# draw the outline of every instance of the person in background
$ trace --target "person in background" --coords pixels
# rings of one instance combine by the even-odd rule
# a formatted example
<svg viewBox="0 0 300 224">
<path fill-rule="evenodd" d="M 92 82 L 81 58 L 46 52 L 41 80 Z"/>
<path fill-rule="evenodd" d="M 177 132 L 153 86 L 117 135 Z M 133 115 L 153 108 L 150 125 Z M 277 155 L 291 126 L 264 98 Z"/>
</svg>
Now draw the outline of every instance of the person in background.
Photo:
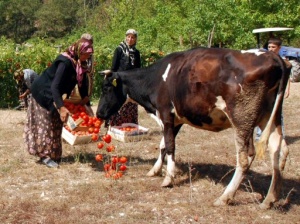
<svg viewBox="0 0 300 224">
<path fill-rule="evenodd" d="M 121 42 L 119 46 L 115 49 L 112 64 L 111 70 L 114 72 L 119 71 L 124 71 L 132 69 L 141 67 L 141 62 L 140 53 L 138 49 L 136 49 L 137 39 L 138 35 L 137 31 L 133 29 L 128 29 L 125 35 L 125 40 Z M 120 109 L 117 114 L 113 115 L 109 120 L 105 122 L 105 127 L 112 126 L 118 126 L 124 123 L 133 123 L 138 124 L 138 106 L 136 103 L 126 102 Z"/>
<path fill-rule="evenodd" d="M 272 37 L 274 38 L 270 38 L 268 42 L 268 51 L 271 51 L 279 55 L 279 54 L 281 47 L 282 41 L 280 39 L 276 38 Z M 289 97 L 290 89 L 290 79 L 287 84 L 286 92 L 285 94 L 285 98 L 288 98 Z M 289 67 L 290 66 L 291 66 L 289 62 L 283 58 L 286 64 L 287 62 Z"/>
<path fill-rule="evenodd" d="M 78 85 L 79 91 L 82 88 L 87 88 L 83 84 L 84 75 L 87 70 L 85 63 L 88 58 L 90 58 L 93 51 L 93 42 L 84 38 L 80 38 L 63 52 L 62 54 L 58 55 L 51 65 L 38 77 L 34 81 L 31 87 L 32 99 L 30 104 L 28 107 L 29 118 L 25 125 L 24 136 L 29 154 L 39 157 L 41 163 L 49 167 L 58 167 L 62 154 L 62 145 L 61 138 L 63 123 L 66 122 L 70 113 L 64 105 L 64 102 L 62 96 L 66 94 L 68 98 L 76 85 Z M 89 100 L 88 95 L 81 95 L 81 104 L 86 105 Z M 80 91 L 80 93 L 86 92 L 88 91 Z"/>
<path fill-rule="evenodd" d="M 270 51 L 274 52 L 274 53 L 279 55 L 280 50 L 281 48 L 282 42 L 279 38 L 275 38 L 273 35 L 268 41 L 268 51 Z M 287 85 L 285 94 L 285 98 L 287 98 L 289 97 L 290 89 L 290 80 L 289 78 Z M 256 141 L 258 141 L 260 137 L 262 132 L 260 128 L 258 127 L 256 127 Z M 283 119 L 283 114 L 281 114 L 281 118 L 282 132 L 283 137 L 285 140 L 285 131 Z M 288 67 L 292 65 L 288 62 L 288 61 L 283 58 Z"/>
<path fill-rule="evenodd" d="M 15 109 L 19 110 L 23 108 L 26 109 L 27 109 L 28 105 L 30 90 L 31 85 L 34 80 L 38 75 L 35 71 L 30 69 L 26 69 L 22 70 L 23 69 L 19 69 L 14 72 L 14 76 L 13 77 L 14 79 L 17 83 L 19 94 L 20 105 L 15 108 Z"/>
</svg>

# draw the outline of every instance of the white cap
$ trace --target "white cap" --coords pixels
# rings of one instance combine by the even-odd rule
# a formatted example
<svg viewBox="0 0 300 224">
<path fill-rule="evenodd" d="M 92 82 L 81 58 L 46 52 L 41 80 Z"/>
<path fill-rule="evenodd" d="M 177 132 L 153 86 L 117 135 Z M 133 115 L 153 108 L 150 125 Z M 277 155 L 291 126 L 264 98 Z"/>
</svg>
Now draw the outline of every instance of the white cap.
<svg viewBox="0 0 300 224">
<path fill-rule="evenodd" d="M 138 35 L 137 31 L 133 29 L 130 29 L 126 31 L 126 37 L 128 34 L 132 34 L 136 36 Z"/>
</svg>

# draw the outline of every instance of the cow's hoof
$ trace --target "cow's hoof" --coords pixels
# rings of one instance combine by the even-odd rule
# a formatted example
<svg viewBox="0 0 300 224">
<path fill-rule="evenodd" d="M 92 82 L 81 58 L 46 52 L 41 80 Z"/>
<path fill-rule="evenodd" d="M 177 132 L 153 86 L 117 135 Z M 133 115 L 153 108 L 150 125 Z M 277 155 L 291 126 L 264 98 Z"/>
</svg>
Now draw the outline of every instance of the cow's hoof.
<svg viewBox="0 0 300 224">
<path fill-rule="evenodd" d="M 173 180 L 172 182 L 173 179 L 171 177 L 167 176 L 164 178 L 163 184 L 162 182 L 161 187 L 173 187 Z"/>
<path fill-rule="evenodd" d="M 227 205 L 227 201 L 221 200 L 223 199 L 218 198 L 213 204 L 213 206 L 223 206 Z"/>
<path fill-rule="evenodd" d="M 151 177 L 156 176 L 160 176 L 161 175 L 161 171 L 157 171 L 157 172 L 153 169 L 151 169 L 146 175 L 146 176 Z"/>
<path fill-rule="evenodd" d="M 151 177 L 155 176 L 155 174 L 153 170 L 150 170 L 146 175 L 146 176 Z"/>
<path fill-rule="evenodd" d="M 265 210 L 269 209 L 270 207 L 270 205 L 265 203 L 262 203 L 259 205 L 260 209 Z"/>
<path fill-rule="evenodd" d="M 146 174 L 148 177 L 159 176 L 162 174 L 162 169 L 156 169 L 155 165 L 154 167 L 152 167 L 150 171 Z"/>
</svg>

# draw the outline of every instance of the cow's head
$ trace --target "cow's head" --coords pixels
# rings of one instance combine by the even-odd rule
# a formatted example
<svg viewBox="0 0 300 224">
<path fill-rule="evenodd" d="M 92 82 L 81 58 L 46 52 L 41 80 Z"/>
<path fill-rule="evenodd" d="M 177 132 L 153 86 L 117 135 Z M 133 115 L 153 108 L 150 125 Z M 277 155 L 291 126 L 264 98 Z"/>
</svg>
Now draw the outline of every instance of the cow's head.
<svg viewBox="0 0 300 224">
<path fill-rule="evenodd" d="M 96 115 L 99 118 L 103 119 L 107 119 L 112 115 L 116 113 L 119 110 L 126 100 L 126 95 L 123 91 L 122 82 L 118 75 L 118 73 L 113 73 L 110 71 L 106 71 L 99 73 L 105 75 L 105 77 L 102 86 L 102 92 L 101 97 L 99 101 L 97 110 Z"/>
</svg>

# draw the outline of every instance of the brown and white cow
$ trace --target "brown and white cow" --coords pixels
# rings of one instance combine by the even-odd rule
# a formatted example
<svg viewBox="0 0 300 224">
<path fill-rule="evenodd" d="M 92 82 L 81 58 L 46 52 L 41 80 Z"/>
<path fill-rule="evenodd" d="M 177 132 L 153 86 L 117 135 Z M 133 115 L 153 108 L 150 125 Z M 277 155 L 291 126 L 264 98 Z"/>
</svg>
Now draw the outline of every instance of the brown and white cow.
<svg viewBox="0 0 300 224">
<path fill-rule="evenodd" d="M 107 73 L 103 82 L 102 95 L 97 110 L 97 118 L 106 119 L 118 111 L 125 102 L 128 96 L 146 109 L 146 111 L 157 116 L 163 129 L 163 136 L 160 146 L 161 150 L 157 161 L 147 175 L 153 176 L 161 173 L 164 159 L 167 158 L 167 171 L 162 186 L 172 186 L 173 179 L 175 174 L 175 137 L 184 123 L 197 128 L 217 132 L 232 127 L 234 132 L 234 138 L 237 154 L 237 163 L 235 172 L 233 177 L 223 194 L 215 201 L 214 205 L 225 205 L 233 198 L 246 172 L 249 168 L 255 156 L 253 141 L 253 132 L 255 125 L 264 129 L 261 139 L 262 143 L 268 144 L 270 156 L 272 161 L 272 181 L 267 195 L 261 205 L 262 208 L 268 208 L 278 199 L 282 177 L 281 172 L 284 168 L 288 151 L 281 132 L 281 121 L 280 117 L 282 109 L 283 96 L 288 79 L 289 71 L 281 58 L 272 52 L 244 52 L 227 49 L 217 49 L 197 48 L 188 51 L 172 53 L 148 67 L 123 72 Z"/>
</svg>

